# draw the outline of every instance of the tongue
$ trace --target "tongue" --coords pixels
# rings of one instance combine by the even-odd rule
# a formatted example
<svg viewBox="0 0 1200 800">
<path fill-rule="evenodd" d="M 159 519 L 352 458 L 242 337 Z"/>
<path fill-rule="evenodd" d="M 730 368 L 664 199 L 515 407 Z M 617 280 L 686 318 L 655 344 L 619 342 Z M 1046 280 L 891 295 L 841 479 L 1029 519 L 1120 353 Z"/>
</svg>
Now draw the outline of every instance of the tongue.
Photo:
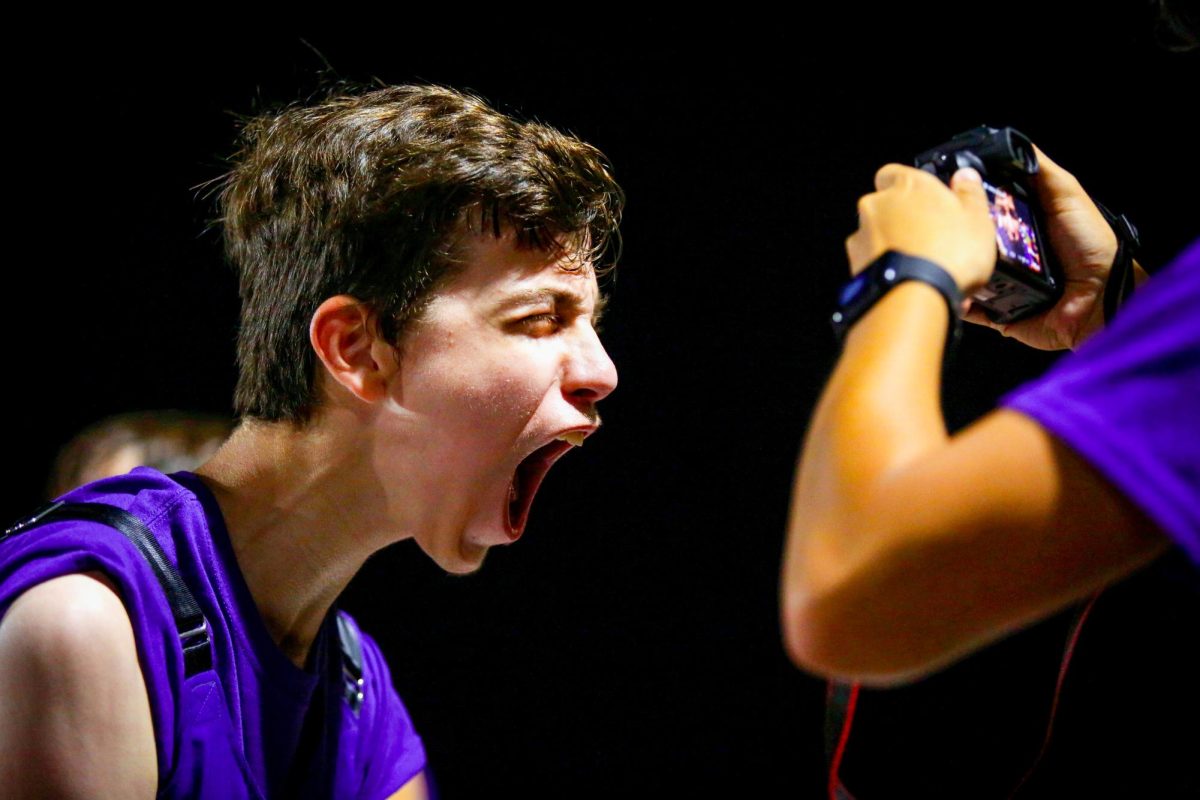
<svg viewBox="0 0 1200 800">
<path fill-rule="evenodd" d="M 522 532 L 537 485 L 536 478 L 540 464 L 536 463 L 536 459 L 532 455 L 519 465 L 515 472 L 510 486 L 508 507 L 509 531 L 514 538 Z"/>
<path fill-rule="evenodd" d="M 520 499 L 520 493 L 518 488 L 519 478 L 515 473 L 510 484 L 507 508 L 508 519 L 507 521 L 510 532 L 515 529 L 518 522 L 521 510 L 519 501 Z"/>
</svg>

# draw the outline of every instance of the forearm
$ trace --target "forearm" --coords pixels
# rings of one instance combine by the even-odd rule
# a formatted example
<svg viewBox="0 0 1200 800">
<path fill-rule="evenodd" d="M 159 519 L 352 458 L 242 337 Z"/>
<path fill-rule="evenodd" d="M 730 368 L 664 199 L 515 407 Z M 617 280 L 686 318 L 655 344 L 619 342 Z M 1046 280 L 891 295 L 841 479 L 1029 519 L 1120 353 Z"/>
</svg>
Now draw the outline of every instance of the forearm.
<svg viewBox="0 0 1200 800">
<path fill-rule="evenodd" d="M 849 333 L 845 348 L 809 428 L 793 492 L 784 577 L 785 630 L 793 653 L 803 662 L 813 648 L 798 641 L 808 634 L 808 611 L 821 606 L 825 597 L 872 563 L 880 549 L 888 545 L 871 501 L 890 475 L 948 441 L 940 404 L 940 376 L 948 319 L 947 303 L 937 291 L 923 283 L 907 282 L 888 293 Z"/>
<path fill-rule="evenodd" d="M 813 458 L 816 471 L 828 473 L 840 491 L 832 497 L 813 497 L 814 502 L 852 503 L 864 485 L 946 438 L 939 396 L 942 359 L 946 336 L 948 311 L 945 299 L 932 286 L 911 280 L 890 291 L 847 335 L 845 349 L 824 394 L 812 427 L 812 444 L 820 443 L 828 452 L 837 454 L 838 464 Z"/>
</svg>

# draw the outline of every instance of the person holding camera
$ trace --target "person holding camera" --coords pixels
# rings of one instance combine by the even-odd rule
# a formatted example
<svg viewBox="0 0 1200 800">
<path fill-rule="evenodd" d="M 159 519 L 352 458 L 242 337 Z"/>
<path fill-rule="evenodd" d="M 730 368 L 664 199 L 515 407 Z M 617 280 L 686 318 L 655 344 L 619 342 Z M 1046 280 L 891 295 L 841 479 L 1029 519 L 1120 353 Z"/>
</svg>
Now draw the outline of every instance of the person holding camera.
<svg viewBox="0 0 1200 800">
<path fill-rule="evenodd" d="M 874 192 L 859 200 L 859 228 L 846 242 L 851 271 L 876 285 L 873 304 L 837 321 L 845 328 L 844 349 L 807 432 L 794 487 L 782 582 L 784 635 L 790 657 L 802 668 L 835 679 L 887 686 L 923 677 L 1000 638 L 1066 607 L 1145 565 L 1175 544 L 1200 563 L 1200 363 L 1200 240 L 1149 281 L 1135 265 L 1137 289 L 1110 326 L 1105 324 L 1102 295 L 1120 246 L 1118 236 L 1073 176 L 1037 151 L 1040 169 L 1032 180 L 1033 196 L 1045 213 L 1048 242 L 1063 267 L 1065 285 L 1057 304 L 1040 316 L 997 324 L 963 300 L 987 282 L 996 265 L 997 239 L 981 177 L 974 169 L 957 170 L 948 187 L 928 172 L 893 164 L 877 172 Z M 943 351 L 962 311 L 968 321 L 988 324 L 1034 348 L 1076 350 L 1040 379 L 1005 397 L 1000 408 L 955 435 L 947 435 L 939 401 Z"/>
</svg>

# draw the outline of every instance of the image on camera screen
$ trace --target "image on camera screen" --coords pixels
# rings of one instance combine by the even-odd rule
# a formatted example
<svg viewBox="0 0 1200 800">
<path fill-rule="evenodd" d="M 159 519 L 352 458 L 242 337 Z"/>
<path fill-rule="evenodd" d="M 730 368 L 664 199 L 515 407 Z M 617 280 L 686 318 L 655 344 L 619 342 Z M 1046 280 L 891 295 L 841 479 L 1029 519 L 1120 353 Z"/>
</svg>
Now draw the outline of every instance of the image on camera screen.
<svg viewBox="0 0 1200 800">
<path fill-rule="evenodd" d="M 992 218 L 995 225 L 999 257 L 1010 263 L 1023 266 L 1035 273 L 1043 273 L 1042 258 L 1031 211 L 1025 202 L 1008 191 L 985 182 L 984 186 L 987 193 Z"/>
</svg>

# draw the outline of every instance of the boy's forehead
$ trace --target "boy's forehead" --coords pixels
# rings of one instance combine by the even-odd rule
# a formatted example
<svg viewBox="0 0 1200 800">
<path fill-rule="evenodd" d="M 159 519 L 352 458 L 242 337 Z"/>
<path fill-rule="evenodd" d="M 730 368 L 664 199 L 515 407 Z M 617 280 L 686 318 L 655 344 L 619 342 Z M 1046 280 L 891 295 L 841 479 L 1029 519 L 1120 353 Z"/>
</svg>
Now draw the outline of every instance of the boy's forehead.
<svg viewBox="0 0 1200 800">
<path fill-rule="evenodd" d="M 460 246 L 459 267 L 444 287 L 444 292 L 493 301 L 522 297 L 534 302 L 541 296 L 550 297 L 563 294 L 576 295 L 580 301 L 596 302 L 599 292 L 594 268 L 588 257 L 577 252 L 550 252 L 541 249 L 518 246 L 510 233 L 499 237 L 483 234 L 468 237 Z"/>
</svg>

